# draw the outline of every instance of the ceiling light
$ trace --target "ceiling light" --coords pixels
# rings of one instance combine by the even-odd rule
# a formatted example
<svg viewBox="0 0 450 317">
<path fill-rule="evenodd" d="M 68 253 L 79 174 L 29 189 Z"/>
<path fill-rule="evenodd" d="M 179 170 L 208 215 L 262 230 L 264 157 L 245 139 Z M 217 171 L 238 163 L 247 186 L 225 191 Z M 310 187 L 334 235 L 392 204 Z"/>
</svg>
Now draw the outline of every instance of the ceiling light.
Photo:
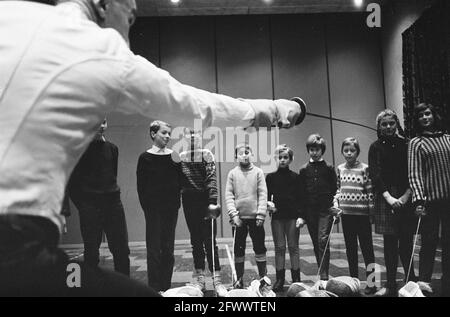
<svg viewBox="0 0 450 317">
<path fill-rule="evenodd" d="M 363 0 L 354 0 L 354 2 L 355 6 L 360 7 L 362 6 L 363 2 Z"/>
</svg>

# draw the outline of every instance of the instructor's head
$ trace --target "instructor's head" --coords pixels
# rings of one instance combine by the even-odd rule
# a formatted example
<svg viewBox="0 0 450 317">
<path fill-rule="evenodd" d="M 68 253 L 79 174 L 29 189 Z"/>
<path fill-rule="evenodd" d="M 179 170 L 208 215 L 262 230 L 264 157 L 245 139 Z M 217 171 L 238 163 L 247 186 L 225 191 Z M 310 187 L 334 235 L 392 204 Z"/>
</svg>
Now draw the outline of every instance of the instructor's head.
<svg viewBox="0 0 450 317">
<path fill-rule="evenodd" d="M 128 36 L 130 28 L 136 18 L 137 8 L 135 0 L 56 0 L 58 4 L 68 2 L 77 3 L 88 10 L 94 20 L 100 27 L 107 28 L 112 28 L 119 32 L 128 44 L 129 42 Z"/>
<path fill-rule="evenodd" d="M 94 3 L 94 7 L 98 14 L 98 23 L 101 27 L 112 28 L 118 31 L 127 42 L 128 44 L 129 40 L 128 37 L 130 28 L 135 21 L 137 8 L 135 0 L 90 0 Z"/>
</svg>

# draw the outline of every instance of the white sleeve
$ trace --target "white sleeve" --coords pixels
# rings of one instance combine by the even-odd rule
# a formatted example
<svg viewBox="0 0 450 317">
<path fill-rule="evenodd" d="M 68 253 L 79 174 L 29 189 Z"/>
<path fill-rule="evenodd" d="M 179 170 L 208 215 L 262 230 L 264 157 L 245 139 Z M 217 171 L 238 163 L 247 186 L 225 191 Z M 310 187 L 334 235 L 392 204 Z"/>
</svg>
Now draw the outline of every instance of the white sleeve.
<svg viewBox="0 0 450 317">
<path fill-rule="evenodd" d="M 123 85 L 122 98 L 117 110 L 127 113 L 140 113 L 150 118 L 163 120 L 175 126 L 194 126 L 194 119 L 201 119 L 204 127 L 213 125 L 221 127 L 232 126 L 250 127 L 255 116 L 255 110 L 249 102 L 202 90 L 180 83 L 167 72 L 159 68 L 140 56 L 131 55 L 126 62 L 126 69 L 123 75 Z"/>
</svg>

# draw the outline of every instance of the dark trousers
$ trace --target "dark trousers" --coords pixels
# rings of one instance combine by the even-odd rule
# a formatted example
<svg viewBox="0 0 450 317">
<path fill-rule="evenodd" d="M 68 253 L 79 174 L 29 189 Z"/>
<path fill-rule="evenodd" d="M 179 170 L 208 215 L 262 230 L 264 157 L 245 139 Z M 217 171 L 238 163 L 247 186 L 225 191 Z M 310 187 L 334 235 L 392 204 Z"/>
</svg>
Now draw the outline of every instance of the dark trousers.
<svg viewBox="0 0 450 317">
<path fill-rule="evenodd" d="M 342 218 L 343 233 L 346 247 L 346 252 L 349 265 L 349 271 L 351 277 L 359 278 L 358 269 L 358 239 L 361 248 L 366 268 L 366 277 L 374 270 L 367 271 L 368 264 L 374 264 L 375 260 L 372 236 L 372 229 L 369 218 L 368 216 L 354 215 L 343 215 Z"/>
<path fill-rule="evenodd" d="M 275 249 L 275 265 L 277 271 L 285 269 L 285 264 L 286 242 L 287 241 L 288 248 L 290 257 L 291 267 L 292 270 L 297 270 L 300 268 L 299 249 L 299 238 L 300 230 L 296 226 L 296 219 L 272 219 L 271 226 Z"/>
<path fill-rule="evenodd" d="M 265 233 L 264 226 L 256 226 L 256 219 L 241 219 L 242 223 L 241 227 L 233 227 L 233 230 L 236 230 L 235 235 L 235 243 L 234 248 L 235 262 L 244 262 L 245 258 L 245 254 L 246 244 L 247 235 L 250 234 L 255 254 L 257 260 L 266 261 L 265 257 L 266 253 L 265 240 Z"/>
<path fill-rule="evenodd" d="M 56 226 L 50 221 L 43 217 L 11 215 L 1 215 L 0 220 L 0 296 L 133 296 L 160 296 L 156 292 L 145 285 L 130 279 L 126 276 L 97 268 L 93 268 L 85 263 L 69 262 L 67 255 L 57 247 L 59 236 Z M 79 272 L 80 287 L 68 287 L 73 286 L 66 281 L 77 281 L 72 278 L 75 272 Z M 79 270 L 71 268 L 69 264 L 79 268 Z"/>
<path fill-rule="evenodd" d="M 396 288 L 396 278 L 398 263 L 399 255 L 405 274 L 405 281 L 407 276 L 412 253 L 413 241 L 413 237 L 409 231 L 405 232 L 400 231 L 397 235 L 384 235 L 384 255 L 386 268 L 387 282 L 386 287 L 391 288 Z M 413 281 L 417 281 L 414 270 L 414 266 L 412 263 L 411 267 L 411 271 L 409 276 L 409 280 Z"/>
<path fill-rule="evenodd" d="M 330 251 L 330 245 L 325 249 L 330 233 L 331 228 L 333 221 L 333 217 L 329 213 L 327 209 L 321 209 L 309 208 L 307 215 L 307 227 L 313 244 L 315 256 L 319 268 L 322 260 L 322 265 L 319 272 L 320 279 L 324 280 L 328 280 L 329 273 Z"/>
<path fill-rule="evenodd" d="M 130 266 L 127 228 L 124 210 L 120 197 L 120 192 L 100 194 L 91 193 L 75 194 L 71 196 L 74 203 L 79 211 L 81 232 L 84 244 L 84 259 L 85 263 L 93 267 L 97 267 L 99 262 L 99 249 L 102 238 L 102 233 L 105 232 L 108 241 L 108 245 L 113 257 L 115 271 L 119 272 L 128 276 L 130 275 Z"/>
<path fill-rule="evenodd" d="M 205 219 L 208 205 L 209 205 L 207 193 L 185 193 L 182 197 L 183 206 L 186 222 L 190 233 L 191 243 L 193 251 L 194 267 L 197 270 L 205 270 L 205 253 L 207 258 L 209 271 L 213 273 L 212 250 L 212 245 L 214 242 L 214 268 L 216 271 L 220 271 L 220 265 L 217 245 L 216 240 L 217 229 L 216 220 Z M 211 221 L 213 222 L 214 229 L 212 230 Z M 214 240 L 212 237 L 212 232 L 214 233 Z"/>
<path fill-rule="evenodd" d="M 144 211 L 146 223 L 147 268 L 148 280 L 148 285 L 157 291 L 164 291 L 170 288 L 173 271 L 174 261 L 174 254 L 175 232 L 178 215 L 178 206 L 163 206 L 155 204 L 155 205 Z"/>
<path fill-rule="evenodd" d="M 421 281 L 430 282 L 433 271 L 437 247 L 439 240 L 439 225 L 441 224 L 442 265 L 442 273 L 443 291 L 447 292 L 450 291 L 450 209 L 450 202 L 444 203 L 430 203 L 427 207 L 427 215 L 422 218 L 421 231 L 421 244 L 419 268 L 419 277 Z"/>
</svg>

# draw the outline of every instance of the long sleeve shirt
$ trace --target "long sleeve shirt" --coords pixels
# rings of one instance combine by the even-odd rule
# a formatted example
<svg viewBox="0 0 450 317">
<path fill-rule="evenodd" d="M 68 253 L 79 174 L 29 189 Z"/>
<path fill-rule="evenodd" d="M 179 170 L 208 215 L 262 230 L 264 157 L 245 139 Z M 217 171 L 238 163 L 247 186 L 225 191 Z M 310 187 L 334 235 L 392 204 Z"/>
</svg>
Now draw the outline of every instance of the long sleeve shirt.
<svg viewBox="0 0 450 317">
<path fill-rule="evenodd" d="M 272 219 L 292 219 L 303 218 L 300 206 L 299 187 L 299 183 L 298 174 L 287 168 L 279 168 L 276 172 L 267 174 L 266 181 L 268 192 L 268 200 L 272 199 L 277 211 L 273 214 Z"/>
<path fill-rule="evenodd" d="M 218 193 L 217 188 L 216 169 L 214 157 L 211 151 L 204 149 L 197 150 L 180 152 L 180 161 L 182 174 L 181 181 L 182 193 L 197 192 L 208 192 L 208 199 L 210 204 L 217 204 Z"/>
<path fill-rule="evenodd" d="M 420 203 L 450 200 L 450 135 L 440 133 L 432 136 L 415 137 L 410 141 L 408 153 L 408 170 L 409 182 L 413 195 L 413 203 Z"/>
<path fill-rule="evenodd" d="M 51 220 L 61 229 L 63 225 L 63 219 L 60 214 L 66 184 L 74 167 L 96 132 L 106 113 L 115 110 L 130 114 L 137 113 L 169 122 L 175 126 L 194 125 L 194 119 L 201 120 L 204 126 L 243 126 L 277 122 L 279 101 L 269 100 L 243 100 L 212 93 L 181 84 L 167 72 L 158 68 L 143 58 L 132 53 L 119 33 L 111 28 L 101 28 L 75 3 L 66 2 L 56 6 L 52 6 L 26 1 L 0 1 L 0 214 L 20 214 L 42 216 Z"/>
<path fill-rule="evenodd" d="M 312 206 L 322 209 L 328 208 L 333 205 L 333 199 L 337 190 L 337 179 L 334 167 L 328 164 L 324 160 L 316 162 L 308 162 L 307 164 L 303 165 L 299 172 L 300 195 L 305 198 L 301 202 L 302 209 Z"/>
<path fill-rule="evenodd" d="M 70 195 L 77 193 L 111 193 L 118 192 L 120 189 L 117 183 L 118 155 L 118 147 L 109 141 L 95 140 L 90 143 L 88 148 L 79 161 L 72 173 L 69 184 L 69 191 Z"/>
<path fill-rule="evenodd" d="M 389 191 L 390 186 L 394 186 L 398 188 L 399 191 L 404 192 L 409 188 L 408 179 L 408 160 L 407 155 L 408 147 L 405 139 L 396 136 L 391 138 L 387 138 L 381 137 L 370 146 L 369 151 L 369 172 L 375 192 L 382 193 Z"/>
<path fill-rule="evenodd" d="M 372 186 L 368 170 L 368 165 L 357 161 L 353 166 L 349 166 L 346 162 L 338 166 L 337 171 L 338 190 L 336 196 L 339 203 L 339 207 L 342 209 L 344 214 L 353 215 L 369 215 L 370 208 L 373 208 L 373 197 Z"/>
<path fill-rule="evenodd" d="M 239 165 L 234 168 L 229 172 L 226 185 L 225 194 L 225 199 L 228 213 L 231 218 L 238 216 L 242 219 L 258 219 L 265 220 L 267 209 L 267 187 L 263 171 L 259 168 L 251 164 L 248 168 L 244 168 Z"/>
<path fill-rule="evenodd" d="M 144 210 L 150 210 L 154 207 L 172 206 L 176 208 L 180 207 L 180 173 L 180 165 L 172 159 L 172 154 L 167 154 L 161 155 L 145 152 L 140 155 L 138 161 L 136 174 L 137 178 L 137 187 L 138 195 L 141 206 Z"/>
</svg>

